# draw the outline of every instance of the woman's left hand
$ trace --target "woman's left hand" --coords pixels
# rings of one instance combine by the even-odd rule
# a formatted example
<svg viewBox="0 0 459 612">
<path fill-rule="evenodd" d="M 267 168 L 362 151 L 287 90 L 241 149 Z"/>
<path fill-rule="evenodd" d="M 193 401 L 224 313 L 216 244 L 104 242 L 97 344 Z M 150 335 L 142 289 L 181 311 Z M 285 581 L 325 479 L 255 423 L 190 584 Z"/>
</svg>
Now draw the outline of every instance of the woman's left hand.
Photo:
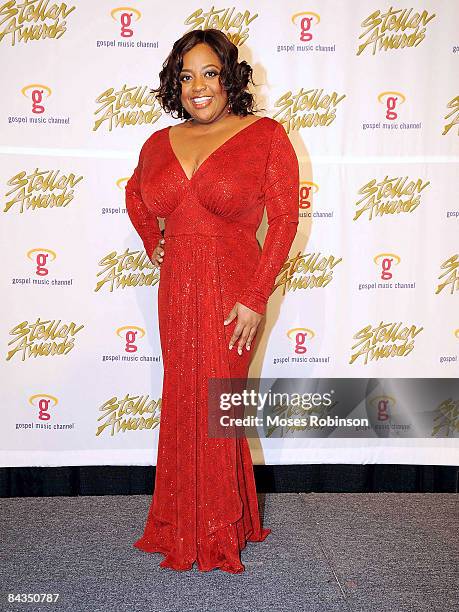
<svg viewBox="0 0 459 612">
<path fill-rule="evenodd" d="M 247 350 L 250 350 L 250 346 L 255 335 L 259 324 L 262 320 L 263 316 L 244 305 L 238 302 L 237 301 L 225 320 L 223 325 L 227 325 L 237 317 L 237 321 L 230 341 L 229 348 L 231 350 L 239 338 L 238 347 L 238 352 L 241 356 L 245 343 Z"/>
</svg>

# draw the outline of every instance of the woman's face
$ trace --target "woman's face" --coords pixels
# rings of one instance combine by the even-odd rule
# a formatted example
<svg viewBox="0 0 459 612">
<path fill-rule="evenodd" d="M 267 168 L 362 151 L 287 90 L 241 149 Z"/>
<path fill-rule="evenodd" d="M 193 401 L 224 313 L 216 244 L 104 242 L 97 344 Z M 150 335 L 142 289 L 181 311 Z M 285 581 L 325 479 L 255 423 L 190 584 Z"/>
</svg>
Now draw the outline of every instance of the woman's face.
<svg viewBox="0 0 459 612">
<path fill-rule="evenodd" d="M 227 107 L 228 99 L 226 91 L 220 84 L 219 76 L 221 69 L 221 63 L 217 55 L 210 46 L 204 43 L 199 43 L 183 55 L 183 67 L 179 75 L 181 86 L 181 103 L 184 108 L 197 123 L 210 123 L 227 113 Z"/>
</svg>

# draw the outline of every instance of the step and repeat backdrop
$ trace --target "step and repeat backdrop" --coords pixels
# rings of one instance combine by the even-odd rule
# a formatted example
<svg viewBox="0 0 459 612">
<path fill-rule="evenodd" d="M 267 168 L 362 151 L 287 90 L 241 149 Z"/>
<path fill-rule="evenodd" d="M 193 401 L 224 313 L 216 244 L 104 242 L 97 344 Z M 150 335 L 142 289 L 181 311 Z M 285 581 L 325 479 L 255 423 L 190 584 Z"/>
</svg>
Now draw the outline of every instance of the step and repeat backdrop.
<svg viewBox="0 0 459 612">
<path fill-rule="evenodd" d="M 2 197 L 1 231 L 4 259 L 2 278 L 0 465 L 5 466 L 155 464 L 160 419 L 163 370 L 157 316 L 157 291 L 160 280 L 126 214 L 123 190 L 137 163 L 140 147 L 152 132 L 179 121 L 164 113 L 149 89 L 158 86 L 158 73 L 175 40 L 192 29 L 219 28 L 239 47 L 239 56 L 253 67 L 258 112 L 282 122 L 300 161 L 299 231 L 270 301 L 263 332 L 249 374 L 258 378 L 451 379 L 459 375 L 459 77 L 459 3 L 427 0 L 399 3 L 359 0 L 211 3 L 138 1 L 120 5 L 107 0 L 60 3 L 46 0 L 11 0 L 0 5 L 1 103 L 0 181 Z M 402 431 L 394 426 L 402 398 L 384 393 L 373 406 L 382 426 L 353 436 L 261 437 L 253 449 L 255 463 L 407 463 L 458 464 L 459 397 L 444 396 L 434 426 L 419 436 L 414 422 Z M 259 231 L 260 244 L 266 230 L 266 217 Z"/>
</svg>

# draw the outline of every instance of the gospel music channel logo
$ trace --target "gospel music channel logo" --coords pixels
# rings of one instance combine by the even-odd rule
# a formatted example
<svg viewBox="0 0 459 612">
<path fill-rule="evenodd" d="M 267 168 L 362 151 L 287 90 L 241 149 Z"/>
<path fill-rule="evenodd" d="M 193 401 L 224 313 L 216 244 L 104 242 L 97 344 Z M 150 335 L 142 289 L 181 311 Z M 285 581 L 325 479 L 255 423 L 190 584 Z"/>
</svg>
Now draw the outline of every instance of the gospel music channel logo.
<svg viewBox="0 0 459 612">
<path fill-rule="evenodd" d="M 321 54 L 329 52 L 336 53 L 336 44 L 333 42 L 324 43 L 324 41 L 317 42 L 319 30 L 319 25 L 321 21 L 321 17 L 318 13 L 310 11 L 303 11 L 291 15 L 290 20 L 294 30 L 294 34 L 290 35 L 289 40 L 277 43 L 276 48 L 277 53 L 310 53 L 317 52 Z"/>
<path fill-rule="evenodd" d="M 70 124 L 70 116 L 64 117 L 53 115 L 46 114 L 46 101 L 51 97 L 52 93 L 51 88 L 44 84 L 38 83 L 33 83 L 24 86 L 21 90 L 21 94 L 29 101 L 29 110 L 32 114 L 31 116 L 25 115 L 12 115 L 8 116 L 8 124 L 29 124 L 37 126 L 49 124 L 58 125 L 66 125 Z"/>
<path fill-rule="evenodd" d="M 286 334 L 291 346 L 290 352 L 285 354 L 277 354 L 273 356 L 273 365 L 282 365 L 292 363 L 307 363 L 311 364 L 326 363 L 330 363 L 331 357 L 326 354 L 318 354 L 314 345 L 314 340 L 317 334 L 313 329 L 305 327 L 298 327 L 287 330 Z"/>
<path fill-rule="evenodd" d="M 28 408 L 26 411 L 30 413 L 30 407 L 32 407 L 32 416 L 36 420 L 31 420 L 15 423 L 14 428 L 21 431 L 32 431 L 40 430 L 57 432 L 56 431 L 75 430 L 75 422 L 59 422 L 59 418 L 63 413 L 57 409 L 59 401 L 56 396 L 45 393 L 37 393 L 28 397 Z"/>
<path fill-rule="evenodd" d="M 134 325 L 125 325 L 115 329 L 115 334 L 122 342 L 122 353 L 103 354 L 101 357 L 102 362 L 112 363 L 113 362 L 152 362 L 161 363 L 161 355 L 154 355 L 146 353 L 144 346 L 147 339 L 146 330 L 142 327 Z"/>
<path fill-rule="evenodd" d="M 397 254 L 391 253 L 380 253 L 373 258 L 374 262 L 379 269 L 380 279 L 384 281 L 392 280 L 393 276 L 392 268 L 399 265 L 401 260 Z"/>
<path fill-rule="evenodd" d="M 422 129 L 422 122 L 414 120 L 396 122 L 400 115 L 401 105 L 406 102 L 406 97 L 401 91 L 384 91 L 377 95 L 377 102 L 382 105 L 385 122 L 378 119 L 362 122 L 362 127 L 363 131 L 370 130 L 396 131 L 401 130 L 406 131 Z M 452 109 L 451 111 L 447 111 L 443 118 L 444 120 L 451 119 L 450 122 L 445 124 L 441 135 L 446 135 L 450 131 L 452 127 L 459 124 L 459 96 L 454 96 L 446 105 L 448 109 Z"/>
<path fill-rule="evenodd" d="M 316 334 L 312 329 L 304 328 L 293 328 L 287 331 L 287 337 L 292 340 L 292 344 L 293 352 L 300 355 L 304 354 L 308 351 L 308 347 L 311 343 Z"/>
<path fill-rule="evenodd" d="M 318 184 L 312 181 L 300 179 L 299 186 L 299 218 L 330 219 L 334 218 L 334 209 L 332 208 L 325 209 L 320 201 L 321 206 L 320 209 L 313 211 L 313 205 L 319 198 L 314 196 L 319 194 L 320 188 Z"/>
<path fill-rule="evenodd" d="M 398 254 L 388 252 L 386 253 L 380 253 L 374 256 L 372 261 L 376 268 L 377 280 L 365 281 L 357 280 L 357 287 L 359 291 L 363 291 L 395 289 L 416 289 L 416 281 L 403 282 L 400 278 L 400 273 L 397 274 L 398 280 L 394 281 L 395 270 L 401 265 L 401 258 Z"/>
<path fill-rule="evenodd" d="M 115 47 L 118 49 L 147 48 L 152 49 L 159 49 L 159 43 L 157 39 L 155 41 L 138 38 L 141 28 L 139 26 L 142 19 L 142 13 L 138 8 L 131 6 L 114 7 L 109 14 L 116 27 L 115 34 L 116 38 L 104 39 L 97 39 L 95 44 L 96 48 L 108 48 Z"/>
<path fill-rule="evenodd" d="M 115 205 L 113 206 L 102 206 L 100 210 L 101 215 L 127 215 L 127 210 L 125 205 Z M 116 180 L 115 183 L 117 190 L 122 194 L 121 199 L 125 202 L 125 193 L 126 185 L 130 178 L 130 176 L 126 177 L 123 177 Z"/>
<path fill-rule="evenodd" d="M 138 351 L 138 347 L 137 345 L 138 339 L 144 338 L 146 334 L 144 329 L 140 327 L 132 326 L 124 326 L 116 329 L 116 334 L 125 341 L 124 349 L 126 353 L 134 353 Z"/>
<path fill-rule="evenodd" d="M 45 111 L 45 100 L 50 97 L 52 93 L 51 88 L 43 84 L 30 84 L 25 86 L 21 90 L 21 94 L 26 98 L 30 99 L 31 103 L 30 111 L 34 114 L 43 114 Z"/>
<path fill-rule="evenodd" d="M 291 19 L 292 23 L 298 27 L 298 37 L 301 42 L 310 42 L 313 38 L 313 25 L 317 27 L 320 22 L 320 17 L 318 13 L 312 12 L 300 12 L 292 15 Z"/>
<path fill-rule="evenodd" d="M 377 99 L 378 103 L 383 106 L 384 118 L 390 121 L 393 121 L 397 119 L 399 115 L 399 107 L 406 102 L 406 98 L 404 94 L 400 92 L 394 91 L 385 91 L 378 94 Z"/>
<path fill-rule="evenodd" d="M 133 24 L 141 19 L 141 12 L 133 7 L 130 6 L 126 7 L 113 8 L 110 14 L 112 18 L 119 26 L 119 35 L 123 38 L 129 38 L 134 36 L 134 31 Z"/>
<path fill-rule="evenodd" d="M 456 365 L 459 360 L 457 353 L 452 349 L 454 351 L 448 354 L 442 354 L 438 356 L 439 363 L 445 365 L 445 367 L 452 366 L 457 367 Z M 454 336 L 455 340 L 459 341 L 459 328 L 457 328 L 452 331 L 452 335 Z M 458 344 L 457 341 L 455 346 L 457 352 Z M 451 344 L 448 346 L 452 346 Z"/>
<path fill-rule="evenodd" d="M 11 278 L 11 285 L 28 286 L 28 285 L 45 287 L 54 286 L 69 286 L 73 285 L 74 278 L 60 278 L 54 275 L 50 275 L 50 271 L 54 269 L 54 263 L 57 259 L 57 255 L 55 251 L 51 249 L 41 248 L 34 248 L 29 250 L 26 254 L 27 259 L 32 263 L 32 275 L 26 276 L 16 276 Z"/>
<path fill-rule="evenodd" d="M 379 117 L 369 120 L 362 121 L 362 130 L 374 130 L 393 131 L 404 130 L 402 131 L 418 130 L 422 128 L 422 122 L 414 120 L 397 122 L 401 114 L 401 106 L 406 103 L 406 96 L 400 91 L 389 90 L 378 93 L 376 96 L 377 103 L 382 106 L 382 111 L 383 117 Z"/>
</svg>

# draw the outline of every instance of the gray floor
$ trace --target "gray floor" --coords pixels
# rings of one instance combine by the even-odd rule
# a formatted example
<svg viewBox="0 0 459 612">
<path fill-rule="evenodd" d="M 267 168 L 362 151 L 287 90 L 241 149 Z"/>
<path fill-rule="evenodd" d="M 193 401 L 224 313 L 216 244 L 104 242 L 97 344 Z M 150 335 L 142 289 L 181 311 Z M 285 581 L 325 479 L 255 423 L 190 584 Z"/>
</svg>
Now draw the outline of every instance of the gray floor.
<svg viewBox="0 0 459 612">
<path fill-rule="evenodd" d="M 198 571 L 180 572 L 159 568 L 162 554 L 147 554 L 132 547 L 133 541 L 141 535 L 151 496 L 129 496 L 29 498 L 2 499 L 0 522 L 2 553 L 0 569 L 0 610 L 96 612 L 151 611 L 274 611 L 447 612 L 459 609 L 458 586 L 458 496 L 450 494 L 269 494 L 260 500 L 264 507 L 264 525 L 274 531 L 263 543 L 249 543 L 241 555 L 247 571 L 236 576 L 216 570 L 205 574 Z M 9 604 L 6 597 L 7 593 L 60 593 L 58 603 L 38 604 L 31 603 Z"/>
</svg>

